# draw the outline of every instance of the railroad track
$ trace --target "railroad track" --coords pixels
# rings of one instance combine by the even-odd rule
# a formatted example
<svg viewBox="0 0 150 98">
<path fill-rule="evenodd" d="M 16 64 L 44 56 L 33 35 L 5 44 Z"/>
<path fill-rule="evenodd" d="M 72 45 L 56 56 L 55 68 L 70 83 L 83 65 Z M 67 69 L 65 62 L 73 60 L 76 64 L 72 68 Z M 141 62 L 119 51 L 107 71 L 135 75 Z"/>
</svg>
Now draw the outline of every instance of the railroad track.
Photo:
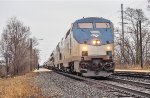
<svg viewBox="0 0 150 98">
<path fill-rule="evenodd" d="M 56 72 L 58 73 L 71 78 L 77 80 L 86 82 L 88 85 L 96 85 L 97 88 L 101 88 L 102 86 L 106 86 L 105 87 L 110 89 L 107 91 L 118 92 L 125 95 L 126 96 L 121 96 L 124 97 L 130 97 L 145 98 L 150 98 L 150 94 L 145 92 L 140 91 L 133 89 L 124 87 L 109 83 L 105 81 L 101 81 L 93 79 L 82 77 L 66 73 L 60 72 Z M 117 82 L 120 80 L 115 79 L 117 80 L 113 80 Z M 142 84 L 138 83 L 141 85 L 144 85 Z"/>
<path fill-rule="evenodd" d="M 149 79 L 150 81 L 150 74 L 142 74 L 136 73 L 138 74 L 132 73 L 115 73 L 111 76 L 122 76 L 131 77 L 145 79 Z"/>
<path fill-rule="evenodd" d="M 148 84 L 145 83 L 133 81 L 124 79 L 114 78 L 108 78 L 112 81 L 122 83 L 128 84 L 140 87 L 143 87 L 147 89 L 150 89 L 150 84 L 146 83 Z"/>
</svg>

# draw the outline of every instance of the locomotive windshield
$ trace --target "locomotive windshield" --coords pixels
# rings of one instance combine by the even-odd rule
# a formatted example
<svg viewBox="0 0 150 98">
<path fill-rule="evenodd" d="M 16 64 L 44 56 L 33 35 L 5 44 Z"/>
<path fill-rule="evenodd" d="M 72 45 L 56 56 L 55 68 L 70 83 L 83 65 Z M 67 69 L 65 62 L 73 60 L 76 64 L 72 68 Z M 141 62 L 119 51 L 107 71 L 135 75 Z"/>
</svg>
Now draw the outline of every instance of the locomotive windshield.
<svg viewBox="0 0 150 98">
<path fill-rule="evenodd" d="M 110 24 L 108 23 L 96 23 L 96 28 L 110 28 Z"/>
<path fill-rule="evenodd" d="M 78 28 L 93 28 L 93 24 L 91 23 L 78 23 Z"/>
<path fill-rule="evenodd" d="M 93 23 L 78 23 L 78 28 L 93 28 Z M 97 29 L 98 28 L 110 28 L 110 24 L 108 23 L 95 23 Z"/>
</svg>

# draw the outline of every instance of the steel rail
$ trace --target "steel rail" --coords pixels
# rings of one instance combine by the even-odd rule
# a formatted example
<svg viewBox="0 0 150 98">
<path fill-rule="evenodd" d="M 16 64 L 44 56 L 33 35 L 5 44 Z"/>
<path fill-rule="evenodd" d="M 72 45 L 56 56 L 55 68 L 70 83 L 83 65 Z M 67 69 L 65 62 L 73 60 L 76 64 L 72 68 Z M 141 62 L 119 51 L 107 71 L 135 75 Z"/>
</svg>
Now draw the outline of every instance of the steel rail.
<svg viewBox="0 0 150 98">
<path fill-rule="evenodd" d="M 145 74 L 139 73 L 141 74 L 137 73 L 115 73 L 111 75 L 114 76 L 122 76 L 131 77 L 145 79 L 150 79 L 150 74 Z"/>
<path fill-rule="evenodd" d="M 113 78 L 109 78 L 110 80 L 111 81 L 123 83 L 132 85 L 140 87 L 143 87 L 147 89 L 150 89 L 150 84 L 146 83 L 145 83 L 134 81 L 123 79 Z"/>
</svg>

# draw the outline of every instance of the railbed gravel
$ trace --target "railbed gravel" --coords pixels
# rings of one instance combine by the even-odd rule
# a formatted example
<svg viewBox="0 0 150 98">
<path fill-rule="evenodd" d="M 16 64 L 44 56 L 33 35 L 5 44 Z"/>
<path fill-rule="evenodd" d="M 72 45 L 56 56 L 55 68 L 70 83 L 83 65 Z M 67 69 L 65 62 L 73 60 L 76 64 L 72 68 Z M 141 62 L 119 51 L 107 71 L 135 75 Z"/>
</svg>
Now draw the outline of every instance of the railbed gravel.
<svg viewBox="0 0 150 98">
<path fill-rule="evenodd" d="M 103 90 L 105 89 L 99 89 L 95 87 L 88 85 L 82 81 L 78 81 L 74 79 L 72 79 L 56 73 L 52 71 L 50 72 L 44 72 L 38 73 L 38 75 L 37 76 L 33 78 L 33 81 L 34 85 L 35 85 L 41 88 L 42 93 L 45 98 L 115 98 L 117 97 L 113 94 L 107 92 L 107 89 Z"/>
</svg>

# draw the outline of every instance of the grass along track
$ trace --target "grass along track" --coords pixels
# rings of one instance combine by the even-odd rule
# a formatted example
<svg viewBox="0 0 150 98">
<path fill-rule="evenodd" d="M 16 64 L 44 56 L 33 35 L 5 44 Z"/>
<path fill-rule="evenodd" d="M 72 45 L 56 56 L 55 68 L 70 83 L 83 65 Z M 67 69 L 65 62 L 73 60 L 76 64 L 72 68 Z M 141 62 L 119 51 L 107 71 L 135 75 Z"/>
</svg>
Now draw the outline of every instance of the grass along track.
<svg viewBox="0 0 150 98">
<path fill-rule="evenodd" d="M 37 73 L 27 73 L 29 74 L 18 76 L 17 76 L 9 78 L 0 79 L 0 98 L 43 98 L 45 97 L 42 97 L 41 92 L 39 88 L 34 86 L 31 81 L 32 77 L 36 76 Z"/>
</svg>

